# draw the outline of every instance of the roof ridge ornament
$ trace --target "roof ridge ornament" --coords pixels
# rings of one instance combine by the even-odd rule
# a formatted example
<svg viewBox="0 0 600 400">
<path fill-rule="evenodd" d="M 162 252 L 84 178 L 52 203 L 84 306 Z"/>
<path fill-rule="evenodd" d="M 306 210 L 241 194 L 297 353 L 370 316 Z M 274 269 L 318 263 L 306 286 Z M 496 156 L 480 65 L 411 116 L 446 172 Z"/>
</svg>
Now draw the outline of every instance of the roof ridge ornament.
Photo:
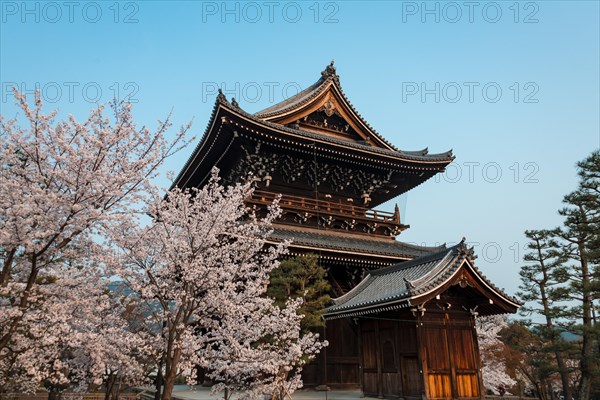
<svg viewBox="0 0 600 400">
<path fill-rule="evenodd" d="M 217 100 L 220 102 L 227 102 L 227 99 L 223 92 L 221 88 L 219 88 L 218 91 Z"/>
<path fill-rule="evenodd" d="M 405 277 L 403 277 L 403 280 L 408 293 L 412 295 L 415 293 L 416 286 L 413 282 Z"/>
<path fill-rule="evenodd" d="M 476 259 L 477 257 L 474 253 L 474 247 L 468 247 L 467 244 L 466 239 L 464 236 L 461 241 L 457 246 L 458 254 L 464 256 L 468 259 L 472 261 Z"/>
<path fill-rule="evenodd" d="M 334 65 L 334 60 L 331 61 L 331 62 L 321 73 L 323 79 L 326 79 L 330 77 L 337 77 L 336 69 Z"/>
<path fill-rule="evenodd" d="M 464 251 L 468 250 L 467 249 L 466 241 L 466 237 L 463 237 L 459 244 L 459 250 Z"/>
</svg>

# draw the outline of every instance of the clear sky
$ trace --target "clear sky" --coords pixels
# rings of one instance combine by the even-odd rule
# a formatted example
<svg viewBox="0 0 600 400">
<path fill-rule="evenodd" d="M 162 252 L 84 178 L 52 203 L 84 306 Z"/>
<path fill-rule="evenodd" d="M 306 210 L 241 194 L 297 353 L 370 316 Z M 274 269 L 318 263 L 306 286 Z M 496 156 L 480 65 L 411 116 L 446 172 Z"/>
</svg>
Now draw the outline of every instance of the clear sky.
<svg viewBox="0 0 600 400">
<path fill-rule="evenodd" d="M 153 126 L 172 111 L 176 126 L 193 119 L 193 133 L 199 138 L 203 133 L 215 100 L 216 87 L 222 87 L 228 97 L 236 97 L 242 108 L 254 113 L 315 82 L 326 65 L 334 59 L 344 90 L 354 105 L 375 129 L 400 149 L 413 150 L 429 147 L 431 153 L 453 149 L 457 159 L 444 175 L 432 179 L 398 199 L 405 223 L 412 225 L 398 239 L 421 244 L 455 243 L 465 236 L 479 254 L 478 265 L 498 286 L 516 292 L 526 229 L 551 228 L 561 223 L 557 213 L 563 196 L 577 185 L 574 164 L 600 145 L 599 110 L 599 1 L 497 1 L 418 2 L 364 1 L 232 2 L 210 1 L 0 1 L 0 6 L 0 49 L 1 113 L 9 118 L 17 114 L 9 88 L 15 84 L 27 92 L 39 87 L 48 107 L 83 119 L 94 104 L 128 96 L 136 103 L 134 110 L 138 123 Z M 163 170 L 179 171 L 194 146 L 172 158 Z"/>
</svg>

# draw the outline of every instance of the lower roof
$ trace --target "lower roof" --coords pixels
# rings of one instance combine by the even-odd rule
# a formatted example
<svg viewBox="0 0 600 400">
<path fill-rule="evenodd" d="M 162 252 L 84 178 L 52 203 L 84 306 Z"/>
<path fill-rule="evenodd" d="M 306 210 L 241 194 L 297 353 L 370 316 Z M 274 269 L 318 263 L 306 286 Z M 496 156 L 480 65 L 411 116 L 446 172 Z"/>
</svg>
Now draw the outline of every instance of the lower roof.
<svg viewBox="0 0 600 400">
<path fill-rule="evenodd" d="M 299 228 L 276 226 L 270 236 L 270 239 L 278 242 L 286 240 L 291 241 L 290 248 L 302 248 L 313 251 L 328 250 L 342 252 L 347 255 L 364 256 L 380 256 L 392 258 L 398 261 L 403 259 L 407 260 L 442 251 L 446 248 L 445 244 L 437 247 L 420 246 L 395 240 L 392 238 L 367 238 L 359 234 L 337 232 L 333 232 L 311 228 Z"/>
<path fill-rule="evenodd" d="M 459 244 L 435 253 L 427 255 L 384 268 L 372 271 L 354 288 L 343 296 L 332 300 L 333 304 L 325 310 L 325 318 L 329 319 L 378 313 L 382 311 L 411 307 L 439 292 L 458 275 L 459 270 L 466 268 L 476 279 L 483 295 L 493 297 L 499 303 L 491 307 L 487 307 L 484 313 L 489 314 L 515 312 L 520 305 L 519 301 L 496 287 L 474 266 L 474 259 L 473 250 L 467 248 L 464 239 Z M 495 304 L 491 299 L 489 304 Z"/>
</svg>

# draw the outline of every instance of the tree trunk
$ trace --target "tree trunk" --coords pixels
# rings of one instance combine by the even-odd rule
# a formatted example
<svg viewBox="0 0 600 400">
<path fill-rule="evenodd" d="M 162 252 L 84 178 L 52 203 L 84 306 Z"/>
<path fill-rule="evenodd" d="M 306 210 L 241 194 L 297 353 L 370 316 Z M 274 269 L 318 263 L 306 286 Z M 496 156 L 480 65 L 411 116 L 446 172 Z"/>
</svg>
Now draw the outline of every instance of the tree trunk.
<svg viewBox="0 0 600 400">
<path fill-rule="evenodd" d="M 8 286 L 9 279 L 12 267 L 12 265 L 15 253 L 16 253 L 16 249 L 11 249 L 13 250 L 8 251 L 4 261 L 2 270 L 0 274 L 0 287 L 4 287 Z"/>
<path fill-rule="evenodd" d="M 561 378 L 562 385 L 564 398 L 566 400 L 572 400 L 572 393 L 571 388 L 569 382 L 569 373 L 564 360 L 560 351 L 561 350 L 556 350 L 555 354 L 559 371 Z"/>
<path fill-rule="evenodd" d="M 591 360 L 593 351 L 593 335 L 592 314 L 592 286 L 589 268 L 587 251 L 586 247 L 589 243 L 590 238 L 585 234 L 581 235 L 577 244 L 579 254 L 581 270 L 581 288 L 583 300 L 582 305 L 583 313 L 582 318 L 583 322 L 582 337 L 581 359 L 580 363 L 581 377 L 578 396 L 579 400 L 588 400 L 590 397 L 592 370 Z M 579 204 L 579 209 L 584 223 L 587 227 L 589 223 L 583 206 Z"/>
<path fill-rule="evenodd" d="M 586 376 L 583 376 L 583 366 L 582 369 L 582 375 L 580 383 L 580 387 L 578 395 L 579 400 L 588 400 L 590 395 L 590 391 L 591 381 L 590 377 Z"/>
<path fill-rule="evenodd" d="M 171 398 L 176 376 L 177 376 L 177 369 L 178 365 L 181 355 L 181 349 L 177 348 L 173 351 L 173 355 L 169 363 L 167 360 L 167 368 L 165 372 L 164 386 L 162 395 L 161 400 L 170 400 Z"/>
<path fill-rule="evenodd" d="M 59 400 L 61 396 L 60 397 L 60 392 L 59 390 L 55 388 L 51 388 L 48 393 L 48 400 Z"/>
<path fill-rule="evenodd" d="M 543 276 L 543 280 L 539 284 L 540 294 L 548 331 L 553 346 L 556 346 L 554 352 L 557 365 L 561 379 L 564 396 L 565 400 L 571 400 L 572 396 L 569 381 L 569 372 L 560 350 L 557 345 L 561 338 L 557 334 L 551 314 L 550 309 L 550 300 L 546 292 L 546 286 L 549 279 L 548 272 L 549 269 L 545 263 L 539 238 L 536 242 L 538 256 Z M 552 399 L 555 398 L 552 390 Z"/>
<path fill-rule="evenodd" d="M 112 373 L 110 373 L 106 381 L 106 389 L 104 399 L 107 400 L 111 400 L 112 396 L 112 393 L 115 381 L 115 375 Z"/>
<path fill-rule="evenodd" d="M 583 331 L 580 366 L 581 376 L 578 398 L 580 400 L 588 400 L 590 397 L 592 370 L 591 359 L 593 351 L 593 342 L 591 337 L 593 328 L 591 324 L 591 309 L 590 304 L 591 302 L 589 293 L 584 293 L 583 312 Z M 583 284 L 585 288 L 586 283 L 584 279 Z"/>
<path fill-rule="evenodd" d="M 553 387 L 551 381 L 548 380 L 547 383 L 547 389 L 549 393 L 550 397 L 551 400 L 557 400 L 556 397 L 556 395 Z"/>
<path fill-rule="evenodd" d="M 163 376 L 162 372 L 163 364 L 163 358 L 162 356 L 160 360 L 158 366 L 157 375 L 155 379 L 155 389 L 154 400 L 159 400 L 161 399 L 163 383 Z"/>
<path fill-rule="evenodd" d="M 546 400 L 545 391 L 542 385 L 536 382 L 535 384 L 534 382 L 534 386 L 536 390 L 539 400 Z"/>
<path fill-rule="evenodd" d="M 115 391 L 113 399 L 115 400 L 118 400 L 121 392 L 122 383 L 122 379 L 119 379 L 119 382 L 116 388 L 116 393 Z"/>
<path fill-rule="evenodd" d="M 19 303 L 19 308 L 23 310 L 28 306 L 28 300 L 31 293 L 33 287 L 36 281 L 38 273 L 37 262 L 37 256 L 33 254 L 31 264 L 31 270 L 28 279 L 27 284 L 21 296 Z M 18 316 L 13 318 L 9 328 L 5 335 L 0 338 L 0 350 L 6 348 L 11 340 L 12 336 L 18 327 L 23 317 L 24 312 Z"/>
</svg>

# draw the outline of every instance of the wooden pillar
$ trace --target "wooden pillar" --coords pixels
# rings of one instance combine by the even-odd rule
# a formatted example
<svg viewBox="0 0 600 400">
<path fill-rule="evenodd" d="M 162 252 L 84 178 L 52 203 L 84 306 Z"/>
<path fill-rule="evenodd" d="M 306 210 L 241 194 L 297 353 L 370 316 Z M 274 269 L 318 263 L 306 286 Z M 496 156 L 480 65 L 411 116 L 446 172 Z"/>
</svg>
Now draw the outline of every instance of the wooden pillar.
<svg viewBox="0 0 600 400">
<path fill-rule="evenodd" d="M 324 347 L 320 356 L 320 360 L 319 364 L 320 370 L 320 376 L 318 381 L 318 385 L 322 386 L 326 386 L 327 382 L 327 364 L 326 351 L 326 347 Z M 322 332 L 323 340 L 326 340 L 326 328 L 328 322 L 330 322 L 326 320 Z"/>
<path fill-rule="evenodd" d="M 451 345 L 455 338 L 455 329 L 450 319 L 450 313 L 444 313 L 443 316 L 444 333 L 445 337 L 444 339 L 447 343 L 446 347 L 448 355 L 448 359 L 450 364 L 450 376 L 451 394 L 452 398 L 457 399 L 459 394 L 458 393 L 457 382 L 456 365 L 457 365 L 454 353 L 452 350 Z"/>
<path fill-rule="evenodd" d="M 382 368 L 382 362 L 381 345 L 379 325 L 379 320 L 376 320 L 375 323 L 376 351 L 376 355 L 377 375 L 377 390 L 378 398 L 383 398 L 383 391 Z"/>
<path fill-rule="evenodd" d="M 475 359 L 477 375 L 478 376 L 477 383 L 478 381 L 479 398 L 483 400 L 485 399 L 485 388 L 483 384 L 483 380 L 481 363 L 481 359 L 479 347 L 477 334 L 475 326 L 475 317 L 471 315 L 470 321 L 471 329 L 473 336 L 473 349 L 475 353 Z"/>
<path fill-rule="evenodd" d="M 362 333 L 362 327 L 359 319 L 357 317 L 356 321 L 358 326 L 358 356 L 359 360 L 358 365 L 358 373 L 359 385 L 361 393 L 361 398 L 364 397 L 365 390 L 364 386 L 363 365 L 363 356 Z"/>
<path fill-rule="evenodd" d="M 323 353 L 324 363 L 324 371 L 323 376 L 324 380 L 325 390 L 328 390 L 327 384 L 328 382 L 328 370 L 327 351 L 327 347 L 329 346 L 327 346 L 323 348 L 324 354 Z M 324 329 L 324 340 L 327 340 L 327 324 L 325 324 Z"/>
<path fill-rule="evenodd" d="M 422 336 L 423 332 L 423 323 L 420 315 L 417 313 L 416 320 L 416 328 L 417 332 L 416 336 L 417 338 L 418 360 L 420 368 L 421 377 L 422 383 L 422 399 L 427 399 L 428 389 L 427 368 L 425 360 L 425 348 L 423 344 Z"/>
</svg>

